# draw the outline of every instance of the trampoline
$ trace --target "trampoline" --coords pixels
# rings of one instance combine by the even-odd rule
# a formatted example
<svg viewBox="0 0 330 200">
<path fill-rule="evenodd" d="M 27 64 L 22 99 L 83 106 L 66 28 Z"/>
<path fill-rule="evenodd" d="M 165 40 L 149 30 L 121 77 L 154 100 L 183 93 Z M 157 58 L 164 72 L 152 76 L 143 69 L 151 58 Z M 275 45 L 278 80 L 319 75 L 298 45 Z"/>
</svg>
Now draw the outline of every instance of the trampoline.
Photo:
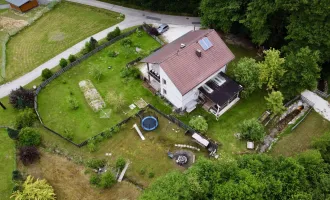
<svg viewBox="0 0 330 200">
<path fill-rule="evenodd" d="M 144 117 L 141 122 L 141 125 L 144 130 L 149 131 L 155 130 L 158 126 L 158 119 L 152 116 L 146 116 L 148 117 Z"/>
</svg>

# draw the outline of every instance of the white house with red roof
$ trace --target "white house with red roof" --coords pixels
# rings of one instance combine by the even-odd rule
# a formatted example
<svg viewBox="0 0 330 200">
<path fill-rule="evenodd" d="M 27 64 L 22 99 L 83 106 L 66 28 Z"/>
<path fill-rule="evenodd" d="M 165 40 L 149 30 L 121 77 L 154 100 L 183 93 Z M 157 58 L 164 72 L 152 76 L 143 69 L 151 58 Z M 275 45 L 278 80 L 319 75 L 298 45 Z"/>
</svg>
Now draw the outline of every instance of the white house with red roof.
<svg viewBox="0 0 330 200">
<path fill-rule="evenodd" d="M 204 108 L 217 116 L 219 116 L 227 110 L 239 100 L 239 93 L 244 88 L 225 74 L 227 65 L 231 61 L 236 57 L 233 54 L 222 40 L 215 30 L 210 29 L 206 30 L 198 30 L 189 32 L 172 42 L 166 45 L 141 61 L 147 64 L 147 70 L 144 74 L 145 80 L 166 99 L 174 105 L 176 109 L 189 112 L 195 109 L 198 103 L 202 104 Z"/>
</svg>

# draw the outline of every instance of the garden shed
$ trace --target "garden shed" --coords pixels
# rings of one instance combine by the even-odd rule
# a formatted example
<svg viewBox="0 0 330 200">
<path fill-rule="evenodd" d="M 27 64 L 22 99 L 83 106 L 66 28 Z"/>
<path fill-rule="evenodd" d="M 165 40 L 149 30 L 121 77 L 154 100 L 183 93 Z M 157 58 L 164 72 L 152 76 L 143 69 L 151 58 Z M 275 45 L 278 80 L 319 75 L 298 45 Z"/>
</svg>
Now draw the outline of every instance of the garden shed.
<svg viewBox="0 0 330 200">
<path fill-rule="evenodd" d="M 20 12 L 25 12 L 32 9 L 33 8 L 37 7 L 39 4 L 37 0 L 6 0 L 10 5 L 11 8 Z"/>
</svg>

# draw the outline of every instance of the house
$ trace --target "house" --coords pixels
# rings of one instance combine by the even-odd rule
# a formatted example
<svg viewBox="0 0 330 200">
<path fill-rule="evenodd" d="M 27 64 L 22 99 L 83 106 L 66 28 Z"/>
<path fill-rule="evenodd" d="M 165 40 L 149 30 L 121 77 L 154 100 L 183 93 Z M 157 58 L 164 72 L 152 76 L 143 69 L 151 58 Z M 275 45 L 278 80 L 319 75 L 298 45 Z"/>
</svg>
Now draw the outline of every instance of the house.
<svg viewBox="0 0 330 200">
<path fill-rule="evenodd" d="M 175 108 L 183 111 L 190 112 L 195 109 L 198 103 L 202 104 L 205 109 L 213 113 L 218 117 L 236 103 L 239 99 L 239 94 L 243 87 L 225 74 L 228 63 L 236 57 L 233 54 L 222 40 L 215 30 L 209 29 L 207 30 L 198 30 L 189 32 L 140 61 L 146 63 L 146 67 L 144 73 L 144 79 L 157 91 L 165 98 L 174 105 Z"/>
<path fill-rule="evenodd" d="M 11 8 L 20 12 L 25 12 L 29 10 L 38 6 L 39 5 L 37 0 L 6 0 L 10 5 Z"/>
</svg>

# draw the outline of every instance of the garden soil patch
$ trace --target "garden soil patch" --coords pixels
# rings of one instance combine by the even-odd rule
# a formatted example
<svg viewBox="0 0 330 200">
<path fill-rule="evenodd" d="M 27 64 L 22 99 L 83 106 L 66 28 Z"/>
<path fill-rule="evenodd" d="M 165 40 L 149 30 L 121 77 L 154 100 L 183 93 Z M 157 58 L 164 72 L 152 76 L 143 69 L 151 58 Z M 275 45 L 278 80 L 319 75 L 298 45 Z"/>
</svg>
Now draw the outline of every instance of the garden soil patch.
<svg viewBox="0 0 330 200">
<path fill-rule="evenodd" d="M 67 199 L 102 200 L 102 199 L 106 200 L 129 199 L 137 199 L 140 192 L 135 186 L 127 182 L 118 183 L 110 189 L 102 190 L 94 187 L 89 184 L 89 175 L 84 174 L 85 168 L 70 161 L 65 158 L 54 154 L 43 152 L 39 162 L 31 165 L 25 168 L 20 162 L 19 166 L 21 170 L 37 178 L 45 178 L 53 187 L 57 196 L 57 199 Z"/>
</svg>

